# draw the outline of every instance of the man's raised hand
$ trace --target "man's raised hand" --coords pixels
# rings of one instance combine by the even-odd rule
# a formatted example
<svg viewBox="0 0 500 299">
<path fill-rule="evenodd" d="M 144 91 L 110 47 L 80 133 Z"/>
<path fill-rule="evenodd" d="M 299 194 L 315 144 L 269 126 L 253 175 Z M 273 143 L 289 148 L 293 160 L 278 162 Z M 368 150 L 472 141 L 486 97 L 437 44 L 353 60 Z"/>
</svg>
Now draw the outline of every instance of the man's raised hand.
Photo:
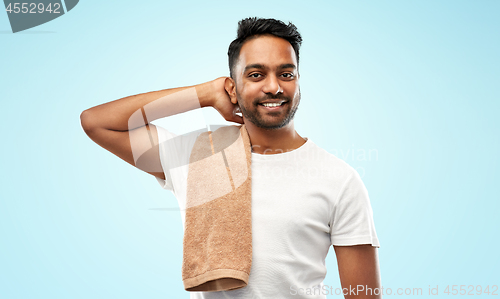
<svg viewBox="0 0 500 299">
<path fill-rule="evenodd" d="M 222 116 L 225 120 L 242 124 L 244 123 L 242 117 L 236 114 L 240 109 L 238 104 L 233 104 L 225 88 L 226 80 L 233 80 L 228 77 L 220 77 L 212 81 L 207 82 L 205 86 L 208 90 L 208 95 L 206 105 L 211 106 L 217 110 Z"/>
</svg>

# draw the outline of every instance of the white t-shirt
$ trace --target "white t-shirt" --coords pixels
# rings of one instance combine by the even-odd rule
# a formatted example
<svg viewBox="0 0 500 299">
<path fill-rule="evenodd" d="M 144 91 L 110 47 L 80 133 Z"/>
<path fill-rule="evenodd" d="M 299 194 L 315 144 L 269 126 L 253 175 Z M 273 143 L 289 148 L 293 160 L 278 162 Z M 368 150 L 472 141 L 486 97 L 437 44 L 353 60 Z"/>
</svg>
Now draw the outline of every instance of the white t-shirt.
<svg viewBox="0 0 500 299">
<path fill-rule="evenodd" d="M 248 286 L 237 290 L 216 292 L 191 292 L 191 298 L 321 298 L 326 298 L 323 288 L 323 281 L 326 275 L 325 258 L 332 245 L 345 245 L 368 244 L 380 248 L 375 229 L 372 210 L 367 191 L 357 171 L 344 161 L 316 145 L 307 137 L 307 141 L 302 146 L 294 150 L 278 154 L 262 154 L 252 153 L 251 167 L 252 175 L 252 263 Z M 178 200 L 184 228 L 187 179 L 189 157 L 196 138 L 202 131 L 178 136 L 157 125 L 160 147 L 160 158 L 167 180 L 157 179 L 162 188 L 172 191 Z M 320 288 L 312 295 L 305 295 L 315 288 Z"/>
</svg>

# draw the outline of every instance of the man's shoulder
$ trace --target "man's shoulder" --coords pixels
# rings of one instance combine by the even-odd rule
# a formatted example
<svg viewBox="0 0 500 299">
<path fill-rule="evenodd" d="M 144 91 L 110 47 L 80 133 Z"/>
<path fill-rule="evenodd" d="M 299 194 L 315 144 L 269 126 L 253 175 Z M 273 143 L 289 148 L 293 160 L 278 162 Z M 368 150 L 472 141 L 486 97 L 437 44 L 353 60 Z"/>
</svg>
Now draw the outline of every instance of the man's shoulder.
<svg viewBox="0 0 500 299">
<path fill-rule="evenodd" d="M 324 148 L 315 143 L 308 138 L 309 144 L 307 149 L 308 155 L 307 159 L 309 163 L 313 163 L 317 167 L 325 168 L 329 169 L 329 172 L 335 174 L 336 177 L 346 177 L 350 176 L 354 172 L 356 172 L 356 170 L 344 160 L 338 157 L 334 154 L 328 151 Z"/>
</svg>

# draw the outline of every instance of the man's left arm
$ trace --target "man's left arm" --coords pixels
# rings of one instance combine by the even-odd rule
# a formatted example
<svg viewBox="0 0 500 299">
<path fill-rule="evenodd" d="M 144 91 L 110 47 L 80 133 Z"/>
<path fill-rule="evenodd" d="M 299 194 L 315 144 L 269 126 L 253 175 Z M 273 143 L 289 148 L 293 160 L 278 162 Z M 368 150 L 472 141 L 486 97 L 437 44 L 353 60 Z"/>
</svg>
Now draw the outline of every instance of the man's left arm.
<svg viewBox="0 0 500 299">
<path fill-rule="evenodd" d="M 340 279 L 344 296 L 346 299 L 377 298 L 382 298 L 381 282 L 378 257 L 378 249 L 370 244 L 365 245 L 341 246 L 333 246 L 336 254 Z"/>
</svg>

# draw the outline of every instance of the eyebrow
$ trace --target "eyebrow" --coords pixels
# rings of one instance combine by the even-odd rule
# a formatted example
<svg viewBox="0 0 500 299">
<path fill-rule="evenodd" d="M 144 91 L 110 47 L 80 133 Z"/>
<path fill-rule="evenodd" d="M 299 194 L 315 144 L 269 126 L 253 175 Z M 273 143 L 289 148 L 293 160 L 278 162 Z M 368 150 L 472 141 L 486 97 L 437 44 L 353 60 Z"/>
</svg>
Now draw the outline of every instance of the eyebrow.
<svg viewBox="0 0 500 299">
<path fill-rule="evenodd" d="M 244 70 L 244 72 L 246 72 L 250 69 L 259 69 L 264 70 L 269 68 L 263 65 L 264 64 L 260 64 L 256 63 L 258 64 L 251 64 L 246 66 Z M 295 70 L 296 68 L 297 67 L 293 64 L 287 63 L 289 64 L 283 64 L 279 66 L 278 67 L 279 70 L 284 69 L 291 68 Z"/>
</svg>

